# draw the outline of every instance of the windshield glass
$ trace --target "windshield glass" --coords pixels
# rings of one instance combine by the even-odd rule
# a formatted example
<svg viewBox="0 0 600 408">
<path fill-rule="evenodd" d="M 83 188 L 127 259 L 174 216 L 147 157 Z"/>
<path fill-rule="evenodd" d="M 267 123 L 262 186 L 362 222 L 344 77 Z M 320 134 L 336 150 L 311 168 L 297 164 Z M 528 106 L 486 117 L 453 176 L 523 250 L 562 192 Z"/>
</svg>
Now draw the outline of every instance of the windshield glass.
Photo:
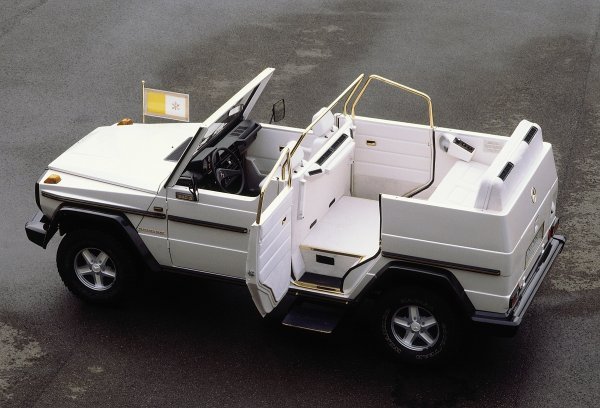
<svg viewBox="0 0 600 408">
<path fill-rule="evenodd" d="M 209 146 L 220 140 L 221 136 L 226 134 L 242 119 L 243 113 L 248 102 L 254 94 L 257 88 L 254 88 L 243 97 L 218 119 L 208 127 L 206 134 L 203 137 L 197 149 L 197 152 L 201 150 L 206 146 Z"/>
</svg>

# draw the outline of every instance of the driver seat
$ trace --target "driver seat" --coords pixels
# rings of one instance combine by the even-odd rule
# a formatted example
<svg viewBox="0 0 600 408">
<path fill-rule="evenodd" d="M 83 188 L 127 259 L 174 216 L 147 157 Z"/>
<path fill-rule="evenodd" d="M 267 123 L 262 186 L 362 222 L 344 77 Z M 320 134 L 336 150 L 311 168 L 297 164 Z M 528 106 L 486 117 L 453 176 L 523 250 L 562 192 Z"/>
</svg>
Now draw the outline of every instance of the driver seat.
<svg viewBox="0 0 600 408">
<path fill-rule="evenodd" d="M 298 167 L 302 165 L 304 154 L 303 150 L 300 146 L 292 156 L 290 165 L 292 172 Z M 297 141 L 291 140 L 286 144 L 284 148 L 288 148 L 291 150 L 296 145 Z M 259 189 L 261 189 L 266 181 L 266 174 L 263 180 L 259 184 Z M 281 172 L 280 168 L 276 171 L 275 176 L 278 177 Z"/>
</svg>

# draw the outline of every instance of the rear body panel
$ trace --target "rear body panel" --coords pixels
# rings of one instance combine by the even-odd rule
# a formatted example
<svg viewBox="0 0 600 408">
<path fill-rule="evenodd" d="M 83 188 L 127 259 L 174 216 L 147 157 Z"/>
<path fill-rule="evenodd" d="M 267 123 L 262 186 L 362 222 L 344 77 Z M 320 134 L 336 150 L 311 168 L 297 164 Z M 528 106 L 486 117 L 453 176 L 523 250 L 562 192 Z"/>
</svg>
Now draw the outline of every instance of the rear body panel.
<svg viewBox="0 0 600 408">
<path fill-rule="evenodd" d="M 449 205 L 428 200 L 424 198 L 410 198 L 382 194 L 382 254 L 390 256 L 399 255 L 417 260 L 443 265 L 451 270 L 461 283 L 477 309 L 503 313 L 507 311 L 511 294 L 520 281 L 525 279 L 548 241 L 548 232 L 557 217 L 555 213 L 558 182 L 551 146 L 547 143 L 542 144 L 540 131 L 539 151 L 522 171 L 513 173 L 512 192 L 501 211 Z M 479 144 L 485 143 L 486 135 L 471 134 L 471 139 L 484 139 Z M 497 144 L 497 136 L 489 140 Z M 444 152 L 440 150 L 437 155 L 443 156 Z"/>
</svg>

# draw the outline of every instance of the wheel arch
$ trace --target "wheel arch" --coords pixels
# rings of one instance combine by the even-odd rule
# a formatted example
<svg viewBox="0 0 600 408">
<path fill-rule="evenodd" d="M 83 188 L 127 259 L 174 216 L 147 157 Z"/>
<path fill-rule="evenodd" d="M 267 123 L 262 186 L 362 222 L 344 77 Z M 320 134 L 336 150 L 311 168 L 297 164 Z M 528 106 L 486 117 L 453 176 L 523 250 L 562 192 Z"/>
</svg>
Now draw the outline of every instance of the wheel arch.
<svg viewBox="0 0 600 408">
<path fill-rule="evenodd" d="M 156 272 L 160 271 L 160 266 L 139 235 L 136 229 L 124 214 L 116 212 L 108 212 L 96 209 L 76 207 L 74 206 L 62 206 L 56 212 L 48 229 L 52 234 L 59 230 L 61 235 L 80 229 L 96 229 L 111 234 L 115 234 L 130 246 L 130 248 L 137 256 L 139 261 L 151 271 Z"/>
<path fill-rule="evenodd" d="M 368 290 L 369 297 L 378 297 L 385 291 L 389 289 L 410 286 L 417 286 L 425 289 L 434 291 L 448 300 L 464 317 L 470 318 L 476 310 L 466 294 L 463 287 L 451 271 L 438 267 L 413 264 L 397 261 L 392 261 L 383 267 L 375 276 Z"/>
</svg>

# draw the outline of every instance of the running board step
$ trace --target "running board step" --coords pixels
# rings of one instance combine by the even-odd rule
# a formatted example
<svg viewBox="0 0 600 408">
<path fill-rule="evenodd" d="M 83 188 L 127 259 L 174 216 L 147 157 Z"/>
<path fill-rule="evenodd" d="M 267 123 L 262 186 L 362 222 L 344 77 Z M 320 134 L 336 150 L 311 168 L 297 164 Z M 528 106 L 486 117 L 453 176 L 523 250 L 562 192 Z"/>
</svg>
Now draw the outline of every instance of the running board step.
<svg viewBox="0 0 600 408">
<path fill-rule="evenodd" d="M 344 314 L 345 308 L 338 306 L 333 306 L 314 303 L 304 301 L 293 306 L 284 319 L 282 325 L 323 333 L 331 333 L 337 326 Z"/>
<path fill-rule="evenodd" d="M 316 289 L 332 291 L 341 292 L 342 289 L 343 279 L 341 278 L 330 276 L 325 275 L 321 275 L 309 272 L 305 272 L 302 276 L 298 282 L 299 283 Z"/>
</svg>

